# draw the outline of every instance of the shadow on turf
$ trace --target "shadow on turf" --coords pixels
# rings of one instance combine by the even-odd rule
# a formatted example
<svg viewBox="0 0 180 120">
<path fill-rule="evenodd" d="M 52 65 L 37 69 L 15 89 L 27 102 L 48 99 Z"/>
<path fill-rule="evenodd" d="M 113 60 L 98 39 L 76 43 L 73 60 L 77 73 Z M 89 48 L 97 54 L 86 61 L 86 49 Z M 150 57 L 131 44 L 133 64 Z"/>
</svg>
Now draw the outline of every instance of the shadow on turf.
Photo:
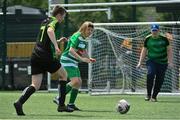
<svg viewBox="0 0 180 120">
<path fill-rule="evenodd" d="M 66 117 L 64 116 L 73 117 L 82 117 L 80 118 L 87 117 L 85 118 L 89 117 L 93 118 L 91 117 L 98 117 L 96 116 L 89 115 L 91 116 L 84 115 L 86 116 L 83 115 L 73 114 L 74 112 L 71 113 L 63 114 L 59 113 L 58 115 L 56 114 L 45 114 L 47 115 L 43 114 L 30 114 L 26 116 L 47 116 L 56 117 L 57 115 L 57 117 L 61 116 Z M 83 110 L 79 111 L 76 112 L 107 112 L 108 113 L 113 112 L 115 111 L 101 110 Z M 99 117 L 101 117 L 100 115 Z"/>
<path fill-rule="evenodd" d="M 115 111 L 103 110 L 81 110 L 81 112 L 106 112 L 111 113 L 109 112 L 113 112 Z"/>
<path fill-rule="evenodd" d="M 64 114 L 59 113 L 61 114 L 56 115 L 58 114 L 45 114 L 47 115 L 43 114 L 30 114 L 26 116 L 31 116 L 35 117 L 36 116 L 41 116 L 45 117 L 43 116 L 52 117 L 62 117 L 60 116 L 64 117 L 68 117 L 66 116 L 71 117 L 78 117 L 83 118 L 84 117 L 85 118 L 90 117 L 88 118 L 92 117 L 90 118 L 94 117 L 98 117 L 96 116 L 88 115 L 90 116 L 86 115 L 79 115 L 70 113 Z M 100 116 L 99 115 L 99 117 L 100 117 Z"/>
<path fill-rule="evenodd" d="M 180 100 L 175 101 L 173 100 L 161 100 L 157 102 L 162 103 L 179 103 L 180 101 Z"/>
</svg>

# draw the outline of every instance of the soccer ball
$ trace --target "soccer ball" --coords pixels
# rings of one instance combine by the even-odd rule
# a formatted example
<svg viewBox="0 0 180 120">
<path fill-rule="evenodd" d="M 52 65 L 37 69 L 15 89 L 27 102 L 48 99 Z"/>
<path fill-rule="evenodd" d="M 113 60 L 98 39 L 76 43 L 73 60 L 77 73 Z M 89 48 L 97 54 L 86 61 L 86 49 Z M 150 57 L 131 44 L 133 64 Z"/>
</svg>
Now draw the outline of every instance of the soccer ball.
<svg viewBox="0 0 180 120">
<path fill-rule="evenodd" d="M 123 100 L 119 100 L 116 107 L 117 112 L 122 113 L 120 114 L 124 114 L 128 112 L 130 108 L 130 105 L 126 100 L 122 99 Z"/>
</svg>

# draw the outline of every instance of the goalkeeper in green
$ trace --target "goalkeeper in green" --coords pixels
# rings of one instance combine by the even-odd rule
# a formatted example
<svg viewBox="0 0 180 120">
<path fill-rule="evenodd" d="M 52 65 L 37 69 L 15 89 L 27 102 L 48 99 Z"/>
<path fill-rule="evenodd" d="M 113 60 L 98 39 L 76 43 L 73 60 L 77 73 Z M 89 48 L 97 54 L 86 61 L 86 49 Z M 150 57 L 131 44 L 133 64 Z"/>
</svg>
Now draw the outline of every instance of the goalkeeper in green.
<svg viewBox="0 0 180 120">
<path fill-rule="evenodd" d="M 137 66 L 139 68 L 142 64 L 142 63 L 146 56 L 147 54 L 147 59 L 146 63 L 147 69 L 147 84 L 146 82 L 147 88 L 147 97 L 144 99 L 147 101 L 151 100 L 153 102 L 157 102 L 157 96 L 160 91 L 162 85 L 164 80 L 166 70 L 168 66 L 171 67 L 173 67 L 172 60 L 172 48 L 169 41 L 168 40 L 165 36 L 160 34 L 160 32 L 159 25 L 155 24 L 154 23 L 151 27 L 151 34 L 147 36 L 144 42 L 144 46 L 141 52 L 141 54 L 139 62 Z"/>
<path fill-rule="evenodd" d="M 60 61 L 63 66 L 65 69 L 68 75 L 68 77 L 70 80 L 70 81 L 66 86 L 66 94 L 70 92 L 70 98 L 69 102 L 67 106 L 75 110 L 80 110 L 79 108 L 74 105 L 76 104 L 74 104 L 78 94 L 78 91 L 81 85 L 82 81 L 80 75 L 80 71 L 78 67 L 78 63 L 80 62 L 84 62 L 88 63 L 95 62 L 96 60 L 92 58 L 89 58 L 87 53 L 86 51 L 88 40 L 87 38 L 92 34 L 94 27 L 92 22 L 87 21 L 83 23 L 77 32 L 72 35 L 69 40 L 66 48 L 61 57 Z M 59 96 L 58 96 L 52 101 L 55 102 L 57 104 L 59 104 Z"/>
</svg>

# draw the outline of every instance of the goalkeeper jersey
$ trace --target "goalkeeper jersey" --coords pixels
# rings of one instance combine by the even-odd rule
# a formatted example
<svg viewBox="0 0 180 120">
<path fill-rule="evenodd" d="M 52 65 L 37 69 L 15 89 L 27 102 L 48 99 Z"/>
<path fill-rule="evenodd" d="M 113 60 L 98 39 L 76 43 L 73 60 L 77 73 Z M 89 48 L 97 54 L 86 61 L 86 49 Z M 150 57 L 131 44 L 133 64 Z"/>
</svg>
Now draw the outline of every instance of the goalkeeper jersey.
<svg viewBox="0 0 180 120">
<path fill-rule="evenodd" d="M 156 38 L 153 38 L 152 35 L 148 35 L 150 36 L 147 36 L 144 43 L 144 47 L 147 48 L 148 51 L 147 56 L 148 54 L 148 59 L 150 59 L 158 63 L 163 64 L 167 64 L 168 60 L 167 55 L 167 47 L 169 44 L 169 42 L 167 38 L 162 35 L 160 35 Z"/>
<path fill-rule="evenodd" d="M 85 50 L 87 47 L 87 40 L 86 42 L 85 38 L 82 37 L 80 32 L 77 32 L 75 33 L 71 36 L 69 40 L 66 48 L 61 56 L 61 64 L 65 67 L 71 66 L 72 67 L 78 67 L 78 64 L 80 61 L 72 55 L 69 51 L 71 47 L 75 49 L 76 53 L 78 50 Z"/>
</svg>

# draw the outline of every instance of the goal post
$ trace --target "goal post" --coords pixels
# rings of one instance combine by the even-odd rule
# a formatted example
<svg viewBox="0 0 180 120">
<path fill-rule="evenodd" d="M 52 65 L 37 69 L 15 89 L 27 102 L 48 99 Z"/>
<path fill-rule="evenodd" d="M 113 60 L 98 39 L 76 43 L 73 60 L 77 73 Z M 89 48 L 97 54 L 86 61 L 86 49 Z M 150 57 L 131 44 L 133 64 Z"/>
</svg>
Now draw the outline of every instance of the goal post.
<svg viewBox="0 0 180 120">
<path fill-rule="evenodd" d="M 147 69 L 146 71 L 145 60 L 142 68 L 136 70 L 136 66 L 138 62 L 143 44 L 144 39 L 150 32 L 150 25 L 155 23 L 160 25 L 160 30 L 161 34 L 167 37 L 171 44 L 173 49 L 173 60 L 174 68 L 167 68 L 165 79 L 162 87 L 161 92 L 166 93 L 180 93 L 179 66 L 180 32 L 180 27 L 179 29 L 180 22 L 133 22 L 131 23 L 95 23 L 95 29 L 90 39 L 89 48 L 89 53 L 91 57 L 96 58 L 96 62 L 89 65 L 89 78 L 88 87 L 90 94 L 111 94 L 132 93 L 130 94 L 137 93 L 144 94 L 146 90 L 146 75 Z"/>
</svg>

